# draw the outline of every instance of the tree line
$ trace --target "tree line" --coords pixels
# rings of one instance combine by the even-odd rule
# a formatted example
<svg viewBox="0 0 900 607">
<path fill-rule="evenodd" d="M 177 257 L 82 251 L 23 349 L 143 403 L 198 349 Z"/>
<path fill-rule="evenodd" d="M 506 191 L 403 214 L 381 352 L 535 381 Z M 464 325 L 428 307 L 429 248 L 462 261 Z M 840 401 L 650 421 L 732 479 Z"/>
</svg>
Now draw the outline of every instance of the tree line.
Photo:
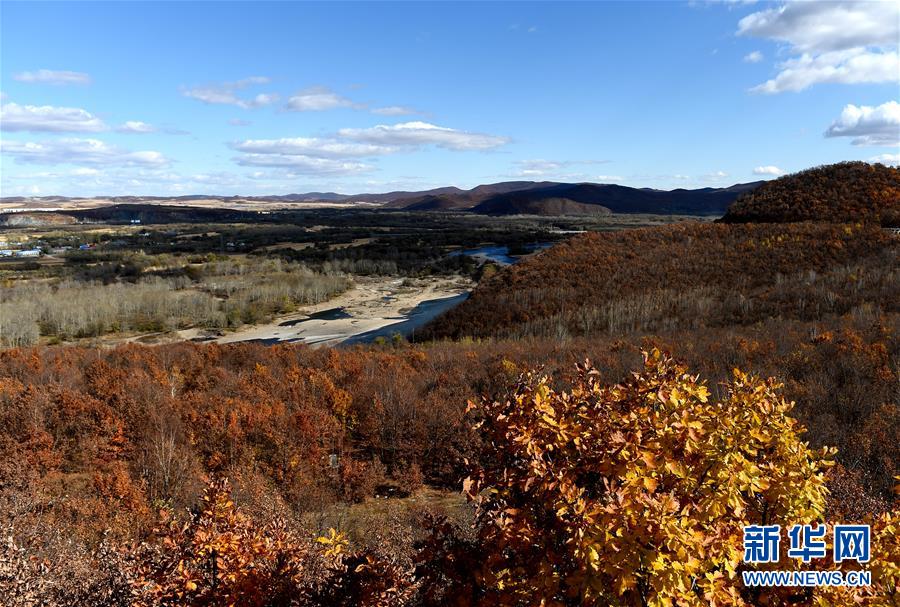
<svg viewBox="0 0 900 607">
<path fill-rule="evenodd" d="M 41 336 L 62 340 L 101 336 L 110 333 L 173 331 L 189 327 L 221 329 L 256 323 L 303 306 L 322 302 L 345 290 L 351 281 L 341 273 L 316 273 L 305 266 L 276 260 L 228 260 L 158 269 L 140 269 L 134 277 L 107 282 L 93 279 L 32 280 L 15 281 L 0 295 L 0 344 L 8 346 L 25 346 L 37 343 Z"/>
</svg>

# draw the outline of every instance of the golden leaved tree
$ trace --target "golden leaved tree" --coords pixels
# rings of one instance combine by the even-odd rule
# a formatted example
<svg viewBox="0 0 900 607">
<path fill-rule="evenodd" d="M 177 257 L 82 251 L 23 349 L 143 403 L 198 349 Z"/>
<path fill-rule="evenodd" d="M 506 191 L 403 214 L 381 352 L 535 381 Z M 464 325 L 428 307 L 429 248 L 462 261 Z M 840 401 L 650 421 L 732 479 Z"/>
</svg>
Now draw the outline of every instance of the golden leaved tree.
<svg viewBox="0 0 900 607">
<path fill-rule="evenodd" d="M 525 374 L 506 400 L 473 404 L 484 439 L 484 453 L 464 488 L 478 506 L 478 538 L 470 545 L 445 539 L 426 547 L 419 570 L 426 572 L 426 594 L 455 605 L 654 605 L 724 605 L 809 603 L 814 600 L 809 588 L 799 593 L 751 591 L 741 582 L 743 525 L 760 524 L 788 525 L 823 520 L 827 491 L 824 477 L 832 450 L 813 451 L 799 438 L 803 430 L 788 414 L 792 405 L 779 396 L 777 383 L 736 372 L 720 398 L 712 399 L 707 386 L 663 354 L 655 351 L 645 355 L 645 368 L 621 385 L 603 386 L 598 373 L 587 364 L 580 366 L 571 391 L 555 392 L 548 378 Z M 829 593 L 815 599 L 823 605 L 852 600 L 849 595 Z M 897 568 L 888 566 L 881 571 L 882 583 L 897 585 Z M 474 568 L 469 580 L 445 571 Z M 428 584 L 449 579 L 450 587 L 438 591 Z M 782 545 L 782 562 L 771 568 L 797 567 L 785 557 Z M 466 549 L 479 555 L 461 568 Z"/>
</svg>

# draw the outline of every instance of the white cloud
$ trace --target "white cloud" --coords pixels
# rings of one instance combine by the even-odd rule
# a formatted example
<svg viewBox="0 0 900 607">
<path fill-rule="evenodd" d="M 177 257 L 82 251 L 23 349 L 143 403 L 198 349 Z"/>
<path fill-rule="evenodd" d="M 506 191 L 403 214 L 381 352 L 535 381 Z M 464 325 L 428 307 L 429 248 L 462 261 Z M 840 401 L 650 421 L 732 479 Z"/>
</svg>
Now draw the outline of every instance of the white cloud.
<svg viewBox="0 0 900 607">
<path fill-rule="evenodd" d="M 71 71 L 59 71 L 42 69 L 35 71 L 27 71 L 14 74 L 13 78 L 19 82 L 59 85 L 66 85 L 75 84 L 79 85 L 90 84 L 91 80 L 90 76 L 86 73 Z"/>
<path fill-rule="evenodd" d="M 853 137 L 852 144 L 866 146 L 891 146 L 900 145 L 900 103 L 892 100 L 876 107 L 848 104 L 843 110 L 839 118 L 832 123 L 825 133 L 825 137 Z"/>
<path fill-rule="evenodd" d="M 753 13 L 740 20 L 738 34 L 775 39 L 789 44 L 800 52 L 823 52 L 870 46 L 896 46 L 900 28 L 896 3 L 891 1 L 855 1 L 851 0 L 822 2 L 795 1 L 787 2 L 781 6 Z"/>
<path fill-rule="evenodd" d="M 199 100 L 207 104 L 220 104 L 233 105 L 245 109 L 255 108 L 273 104 L 277 102 L 279 98 L 276 94 L 270 94 L 260 93 L 250 99 L 238 97 L 237 92 L 249 86 L 265 84 L 270 82 L 269 78 L 261 76 L 253 76 L 238 81 L 215 84 L 182 89 L 182 94 L 187 97 Z"/>
<path fill-rule="evenodd" d="M 282 168 L 298 174 L 311 175 L 350 175 L 374 170 L 374 166 L 354 159 L 371 158 L 416 149 L 431 144 L 454 150 L 482 150 L 501 145 L 505 139 L 489 135 L 468 133 L 421 123 L 408 123 L 394 126 L 381 125 L 368 129 L 342 129 L 336 137 L 303 137 L 272 139 L 247 140 L 230 143 L 230 147 L 242 154 L 233 160 L 240 165 Z"/>
<path fill-rule="evenodd" d="M 764 175 L 779 176 L 785 173 L 783 170 L 776 166 L 772 165 L 766 165 L 764 166 L 758 166 L 753 169 L 753 174 L 758 175 Z"/>
<path fill-rule="evenodd" d="M 369 128 L 346 128 L 339 131 L 341 137 L 360 142 L 389 146 L 399 146 L 418 147 L 428 145 L 459 151 L 493 149 L 509 142 L 509 138 L 487 134 L 466 132 L 418 121 L 390 125 L 379 125 Z"/>
<path fill-rule="evenodd" d="M 759 51 L 752 51 L 752 52 L 744 56 L 743 61 L 749 63 L 756 63 L 760 62 L 763 58 L 763 54 Z"/>
<path fill-rule="evenodd" d="M 85 167 L 79 167 L 66 171 L 46 171 L 23 173 L 17 173 L 8 179 L 19 180 L 52 179 L 56 179 L 68 177 L 87 177 L 100 175 L 101 171 L 97 169 Z"/>
<path fill-rule="evenodd" d="M 234 171 L 221 171 L 186 174 L 172 171 L 165 167 L 143 166 L 105 166 L 101 169 L 81 167 L 65 171 L 49 171 L 4 175 L 3 192 L 27 194 L 34 180 L 41 180 L 41 192 L 86 196 L 113 194 L 134 195 L 173 195 L 207 193 L 211 194 L 236 193 L 250 193 L 256 184 L 243 175 Z M 24 186 L 13 182 L 25 182 Z"/>
<path fill-rule="evenodd" d="M 280 97 L 276 94 L 258 94 L 249 102 L 252 107 L 260 107 L 273 104 L 277 102 Z"/>
<path fill-rule="evenodd" d="M 720 170 L 700 175 L 695 181 L 698 181 L 706 183 L 713 183 L 720 182 L 729 177 L 729 174 L 723 171 Z"/>
<path fill-rule="evenodd" d="M 107 130 L 107 126 L 98 118 L 85 110 L 76 108 L 45 106 L 20 105 L 16 103 L 10 102 L 0 106 L 0 130 L 7 131 L 81 132 L 97 132 Z"/>
<path fill-rule="evenodd" d="M 0 151 L 15 158 L 18 162 L 40 164 L 112 165 L 135 166 L 161 166 L 169 162 L 165 156 L 155 151 L 128 151 L 95 139 L 64 138 L 59 140 L 36 142 L 27 142 L 4 140 L 0 141 Z"/>
<path fill-rule="evenodd" d="M 419 112 L 411 108 L 403 106 L 385 106 L 387 107 L 374 108 L 370 111 L 374 114 L 389 116 L 410 115 L 419 113 Z"/>
<path fill-rule="evenodd" d="M 892 166 L 900 166 L 900 154 L 894 154 L 886 153 L 870 158 L 868 162 L 879 163 Z"/>
<path fill-rule="evenodd" d="M 589 179 L 589 176 L 583 173 L 562 173 L 563 169 L 569 168 L 579 165 L 592 165 L 605 164 L 611 161 L 606 160 L 557 160 L 535 159 L 528 159 L 514 162 L 520 169 L 511 176 L 518 177 L 538 178 L 551 177 L 580 180 L 581 179 Z"/>
<path fill-rule="evenodd" d="M 771 94 L 789 91 L 802 91 L 816 84 L 829 83 L 849 84 L 890 82 L 898 79 L 900 72 L 900 56 L 897 51 L 881 52 L 871 52 L 861 48 L 856 48 L 814 55 L 806 53 L 799 57 L 790 59 L 779 64 L 780 71 L 774 78 L 752 88 L 751 92 Z"/>
<path fill-rule="evenodd" d="M 147 123 L 139 121 L 127 121 L 115 130 L 119 132 L 124 133 L 136 133 L 134 134 L 152 133 L 157 131 L 156 127 Z"/>
<path fill-rule="evenodd" d="M 847 1 L 814 2 L 794 0 L 777 7 L 753 13 L 741 19 L 738 25 L 738 34 L 772 39 L 786 44 L 794 56 L 778 64 L 779 73 L 773 78 L 751 89 L 751 91 L 771 94 L 787 91 L 800 91 L 819 83 L 871 83 L 894 82 L 900 79 L 900 61 L 897 50 L 897 42 L 900 37 L 900 22 L 897 3 L 892 1 Z"/>
<path fill-rule="evenodd" d="M 284 138 L 272 140 L 248 140 L 231 144 L 232 148 L 241 152 L 263 154 L 298 155 L 320 157 L 340 158 L 353 157 L 367 157 L 392 153 L 398 151 L 397 147 L 360 143 L 353 143 L 335 139 L 298 137 L 296 138 Z"/>
<path fill-rule="evenodd" d="M 568 161 L 557 161 L 537 159 L 527 160 L 517 161 L 516 164 L 520 166 L 522 173 L 535 174 L 541 174 L 552 173 L 558 171 L 565 166 L 573 164 Z"/>
<path fill-rule="evenodd" d="M 615 175 L 596 175 L 595 180 L 602 183 L 611 182 L 616 182 L 623 181 L 623 177 Z"/>
<path fill-rule="evenodd" d="M 71 175 L 76 176 L 94 176 L 100 174 L 100 170 L 96 169 L 84 167 L 79 167 L 71 171 Z"/>
<path fill-rule="evenodd" d="M 362 162 L 346 160 L 353 158 L 371 157 L 396 152 L 400 148 L 371 144 L 350 142 L 332 138 L 310 138 L 299 137 L 268 140 L 247 140 L 229 144 L 232 148 L 244 154 L 234 159 L 239 165 L 283 168 L 293 173 L 304 175 L 327 175 L 336 176 L 356 174 L 373 170 L 373 166 Z"/>
<path fill-rule="evenodd" d="M 228 121 L 228 124 L 232 126 L 249 126 L 253 123 L 252 122 L 248 120 L 238 119 L 232 119 Z"/>
<path fill-rule="evenodd" d="M 326 158 L 320 158 L 303 155 L 293 155 L 249 153 L 234 159 L 237 164 L 244 166 L 256 166 L 286 168 L 293 174 L 310 175 L 344 176 L 368 172 L 375 168 L 371 165 L 359 162 L 351 162 Z"/>
<path fill-rule="evenodd" d="M 325 87 L 312 87 L 299 92 L 288 99 L 286 109 L 293 111 L 321 111 L 345 107 L 350 107 L 356 109 L 364 109 L 364 105 L 355 103 L 349 99 L 341 96 Z"/>
<path fill-rule="evenodd" d="M 61 132 L 84 133 L 109 131 L 109 127 L 100 119 L 84 109 L 63 107 L 22 105 L 11 102 L 0 105 L 0 130 L 11 132 L 23 131 L 40 132 Z M 159 131 L 155 126 L 141 121 L 127 121 L 114 130 L 123 133 L 150 133 Z M 184 131 L 168 128 L 163 131 L 170 134 L 184 134 Z"/>
</svg>

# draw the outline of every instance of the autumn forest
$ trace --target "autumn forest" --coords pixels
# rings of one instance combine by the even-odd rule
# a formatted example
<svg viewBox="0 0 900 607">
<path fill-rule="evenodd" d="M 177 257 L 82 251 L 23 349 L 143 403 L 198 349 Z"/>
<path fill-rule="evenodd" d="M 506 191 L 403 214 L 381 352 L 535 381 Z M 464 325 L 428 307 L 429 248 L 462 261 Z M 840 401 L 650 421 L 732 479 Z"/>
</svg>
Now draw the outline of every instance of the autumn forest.
<svg viewBox="0 0 900 607">
<path fill-rule="evenodd" d="M 641 226 L 581 224 L 548 237 L 547 247 L 508 265 L 447 256 L 432 243 L 390 249 L 392 267 L 352 263 L 404 279 L 463 274 L 476 284 L 466 299 L 406 337 L 322 348 L 297 343 L 85 342 L 80 338 L 129 331 L 142 322 L 163 333 L 196 324 L 227 329 L 335 297 L 354 280 L 347 249 L 322 246 L 229 260 L 209 256 L 194 277 L 173 257 L 136 267 L 130 283 L 119 275 L 54 286 L 51 267 L 32 282 L 15 282 L 15 268 L 2 301 L 6 335 L 21 325 L 0 356 L 0 604 L 104 607 L 190 605 L 422 607 L 740 605 L 900 605 L 900 239 L 900 169 L 846 162 L 783 177 L 740 195 L 723 219 L 655 220 Z M 871 587 L 751 588 L 741 584 L 743 525 L 861 522 L 872 527 Z M 455 222 L 453 247 L 534 242 L 546 226 L 485 223 L 494 238 L 474 234 L 468 219 L 423 213 L 421 222 Z M 133 307 L 125 296 L 107 318 L 129 317 L 128 327 L 64 315 L 64 301 L 110 293 L 98 310 L 138 284 L 147 308 Z M 158 303 L 175 296 L 159 285 L 180 280 L 216 285 L 188 307 Z M 88 273 L 108 266 L 80 263 L 73 252 L 71 266 Z M 759 568 L 788 569 L 799 565 L 787 557 Z M 289 227 L 243 226 L 249 235 Z M 387 256 L 375 238 L 357 245 Z M 66 318 L 67 331 L 46 328 Z"/>
</svg>

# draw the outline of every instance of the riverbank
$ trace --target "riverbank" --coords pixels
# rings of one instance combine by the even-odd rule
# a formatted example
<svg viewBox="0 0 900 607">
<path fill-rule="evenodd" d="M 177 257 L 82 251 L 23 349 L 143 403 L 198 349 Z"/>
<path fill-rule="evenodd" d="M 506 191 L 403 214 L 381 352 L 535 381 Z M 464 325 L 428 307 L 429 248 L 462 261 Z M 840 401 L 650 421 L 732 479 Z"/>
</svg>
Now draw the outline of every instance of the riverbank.
<svg viewBox="0 0 900 607">
<path fill-rule="evenodd" d="M 349 290 L 323 303 L 306 307 L 295 313 L 279 317 L 266 324 L 250 326 L 217 337 L 204 330 L 192 329 L 177 332 L 177 339 L 216 343 L 254 342 L 271 343 L 286 342 L 307 344 L 317 346 L 344 343 L 363 343 L 381 337 L 389 338 L 395 333 L 407 335 L 435 316 L 463 300 L 474 285 L 470 279 L 459 277 L 415 278 L 357 277 Z"/>
</svg>

